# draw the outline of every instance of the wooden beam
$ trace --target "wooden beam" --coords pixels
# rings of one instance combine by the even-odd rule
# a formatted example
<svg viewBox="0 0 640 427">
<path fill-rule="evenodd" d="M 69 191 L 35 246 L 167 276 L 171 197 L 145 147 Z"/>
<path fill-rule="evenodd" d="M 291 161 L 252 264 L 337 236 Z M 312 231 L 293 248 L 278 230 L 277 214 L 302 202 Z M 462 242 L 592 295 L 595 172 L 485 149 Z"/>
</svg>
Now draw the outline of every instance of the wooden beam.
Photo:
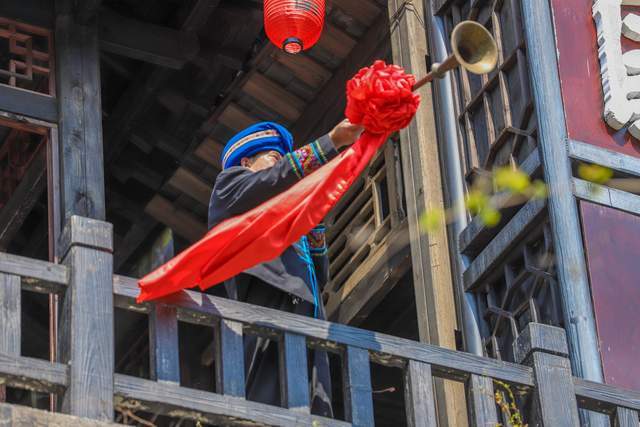
<svg viewBox="0 0 640 427">
<path fill-rule="evenodd" d="M 158 224 L 158 223 L 154 218 L 147 214 L 143 214 L 144 218 L 133 224 L 114 252 L 114 271 L 118 271 L 128 260 L 131 256 Z"/>
<path fill-rule="evenodd" d="M 218 394 L 179 386 L 171 383 L 162 383 L 124 375 L 116 374 L 114 378 L 116 394 L 122 397 L 123 401 L 131 403 L 141 410 L 169 416 L 176 414 L 183 418 L 215 425 L 226 425 L 235 424 L 242 419 L 258 425 L 274 425 L 287 427 L 320 425 L 330 427 L 346 427 L 352 425 L 345 422 L 291 411 L 287 409 L 250 401 L 243 398 Z"/>
<path fill-rule="evenodd" d="M 640 215 L 640 196 L 613 188 L 600 185 L 576 178 L 573 178 L 573 189 L 575 196 L 581 199 L 593 202 L 631 213 L 636 215 Z"/>
<path fill-rule="evenodd" d="M 317 43 L 317 45 L 341 59 L 345 59 L 356 45 L 357 41 L 345 32 L 330 23 L 326 23 L 321 36 Z"/>
<path fill-rule="evenodd" d="M 39 282 L 43 284 L 55 284 L 58 292 L 64 289 L 67 284 L 69 279 L 68 270 L 65 266 L 38 260 L 5 253 L 0 253 L 0 273 L 4 274 L 20 276 L 22 279 L 22 285 L 27 286 L 33 290 L 35 284 Z M 52 287 L 48 287 L 47 292 L 55 292 Z"/>
<path fill-rule="evenodd" d="M 54 28 L 54 10 L 53 3 L 49 0 L 25 0 L 18 2 L 12 2 L 10 1 L 0 2 L 0 16 L 50 29 Z"/>
<path fill-rule="evenodd" d="M 288 91 L 262 74 L 258 73 L 254 73 L 247 81 L 243 87 L 243 91 L 282 116 L 288 121 L 293 122 L 299 117 L 305 106 L 305 101 L 292 94 Z"/>
<path fill-rule="evenodd" d="M 84 418 L 64 414 L 54 413 L 49 411 L 27 407 L 22 405 L 0 404 L 0 418 L 5 426 L 46 426 L 59 427 L 63 426 L 86 427 L 113 427 L 114 423 L 101 422 Z"/>
<path fill-rule="evenodd" d="M 306 55 L 291 55 L 279 50 L 274 50 L 271 56 L 279 63 L 287 68 L 299 79 L 306 84 L 315 89 L 322 87 L 332 76 L 332 72 L 308 56 Z"/>
<path fill-rule="evenodd" d="M 208 137 L 195 149 L 195 154 L 205 162 L 219 170 L 221 170 L 221 163 L 222 153 L 224 146 L 220 143 L 209 137 Z"/>
<path fill-rule="evenodd" d="M 191 242 L 194 242 L 203 237 L 207 229 L 206 225 L 189 213 L 176 208 L 172 203 L 160 195 L 156 195 L 146 206 L 145 211 L 147 213 Z"/>
<path fill-rule="evenodd" d="M 640 391 L 620 389 L 614 386 L 585 380 L 574 376 L 573 379 L 575 393 L 582 408 L 597 411 L 604 409 L 612 410 L 616 407 L 624 407 L 638 411 L 640 411 Z"/>
<path fill-rule="evenodd" d="M 0 352 L 0 375 L 7 386 L 18 387 L 44 392 L 59 392 L 65 388 L 69 383 L 68 375 L 69 369 L 68 365 L 57 363 L 53 363 L 39 359 L 24 357 Z"/>
<path fill-rule="evenodd" d="M 199 202 L 204 206 L 208 206 L 212 189 L 212 185 L 206 183 L 193 173 L 185 168 L 179 168 L 169 180 L 167 184 L 183 192 Z"/>
<path fill-rule="evenodd" d="M 100 10 L 100 47 L 105 51 L 169 68 L 181 69 L 185 63 L 195 58 L 199 50 L 198 38 L 194 32 L 181 31 L 144 22 L 120 15 L 104 5 Z"/>
<path fill-rule="evenodd" d="M 153 70 L 148 68 L 141 71 L 136 79 L 131 83 L 125 93 L 120 98 L 105 127 L 105 165 L 110 165 L 119 154 L 128 141 L 128 136 L 132 126 L 138 118 L 155 99 L 155 92 L 164 85 L 174 70 L 164 68 Z M 182 25 L 181 31 L 188 32 L 196 32 L 205 25 L 210 15 L 218 6 L 221 0 L 197 0 L 190 13 Z"/>
<path fill-rule="evenodd" d="M 240 131 L 250 126 L 258 121 L 258 120 L 250 115 L 238 105 L 232 102 L 227 107 L 218 118 L 218 122 L 225 125 L 230 129 L 236 131 Z"/>
<path fill-rule="evenodd" d="M 346 14 L 350 16 L 357 21 L 367 26 L 369 26 L 375 21 L 376 17 L 380 14 L 381 10 L 375 2 L 371 0 L 329 0 L 331 4 L 339 9 Z"/>
<path fill-rule="evenodd" d="M 640 176 L 640 159 L 634 156 L 624 154 L 579 141 L 571 140 L 569 143 L 569 156 L 573 159 L 596 164 L 610 168 L 616 171 L 635 176 Z"/>
<path fill-rule="evenodd" d="M 0 109 L 12 113 L 31 117 L 36 119 L 54 123 L 58 121 L 58 105 L 56 99 L 50 96 L 27 90 L 2 84 L 0 84 Z"/>
<path fill-rule="evenodd" d="M 22 226 L 25 220 L 38 200 L 42 195 L 46 187 L 47 180 L 46 159 L 46 152 L 45 147 L 41 147 L 7 204 L 0 211 L 0 250 L 5 250 Z"/>
</svg>

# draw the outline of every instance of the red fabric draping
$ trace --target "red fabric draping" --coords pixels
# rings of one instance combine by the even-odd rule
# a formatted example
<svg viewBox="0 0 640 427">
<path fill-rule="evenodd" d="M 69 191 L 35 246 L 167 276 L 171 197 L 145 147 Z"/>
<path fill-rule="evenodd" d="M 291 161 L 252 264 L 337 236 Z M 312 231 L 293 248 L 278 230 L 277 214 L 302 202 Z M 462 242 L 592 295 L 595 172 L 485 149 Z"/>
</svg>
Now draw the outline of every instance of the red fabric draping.
<svg viewBox="0 0 640 427">
<path fill-rule="evenodd" d="M 198 286 L 203 290 L 222 282 L 257 264 L 275 258 L 320 222 L 349 188 L 392 132 L 408 125 L 417 110 L 420 100 L 411 90 L 415 80 L 413 76 L 405 73 L 402 68 L 376 61 L 372 66 L 361 70 L 347 85 L 347 104 L 346 115 L 352 123 L 363 124 L 366 130 L 358 141 L 331 161 L 284 192 L 246 213 L 226 220 L 214 227 L 199 241 L 168 262 L 139 281 L 140 292 L 137 301 L 142 302 L 165 296 L 183 289 Z"/>
</svg>

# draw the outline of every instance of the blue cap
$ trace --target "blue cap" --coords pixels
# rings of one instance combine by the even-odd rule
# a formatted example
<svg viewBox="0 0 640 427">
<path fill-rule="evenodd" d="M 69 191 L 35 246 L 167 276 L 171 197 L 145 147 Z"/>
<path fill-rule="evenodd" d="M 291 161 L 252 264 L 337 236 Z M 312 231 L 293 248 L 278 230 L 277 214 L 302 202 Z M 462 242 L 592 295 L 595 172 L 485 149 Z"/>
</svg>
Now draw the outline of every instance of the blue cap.
<svg viewBox="0 0 640 427">
<path fill-rule="evenodd" d="M 239 166 L 242 158 L 253 156 L 260 152 L 273 150 L 285 155 L 293 150 L 293 138 L 290 132 L 282 126 L 271 122 L 262 122 L 251 126 L 242 131 L 229 140 L 222 153 L 222 168 L 226 169 L 233 166 Z"/>
</svg>

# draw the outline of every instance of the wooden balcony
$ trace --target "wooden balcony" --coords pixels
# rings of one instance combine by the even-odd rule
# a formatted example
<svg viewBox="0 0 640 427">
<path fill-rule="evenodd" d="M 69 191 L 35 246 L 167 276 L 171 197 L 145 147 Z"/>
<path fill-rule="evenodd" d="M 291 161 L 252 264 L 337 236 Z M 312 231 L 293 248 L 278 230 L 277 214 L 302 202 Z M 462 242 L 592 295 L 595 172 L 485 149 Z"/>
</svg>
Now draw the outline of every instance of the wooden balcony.
<svg viewBox="0 0 640 427">
<path fill-rule="evenodd" d="M 126 408 L 217 425 L 277 425 L 370 426 L 375 424 L 370 372 L 371 363 L 402 368 L 405 379 L 405 408 L 408 425 L 437 426 L 433 386 L 433 377 L 462 382 L 467 386 L 470 425 L 487 426 L 502 422 L 494 398 L 494 379 L 508 384 L 516 394 L 530 400 L 533 409 L 526 420 L 531 425 L 566 426 L 579 424 L 579 408 L 608 414 L 621 426 L 637 426 L 639 421 L 640 393 L 586 381 L 572 376 L 563 329 L 533 323 L 515 340 L 514 351 L 520 364 L 509 363 L 338 324 L 295 315 L 190 291 L 177 293 L 156 304 L 136 304 L 137 287 L 135 279 L 109 275 L 113 293 L 100 293 L 101 272 L 107 271 L 111 261 L 101 266 L 100 254 L 105 252 L 99 230 L 107 223 L 74 216 L 62 236 L 77 253 L 64 257 L 64 264 L 56 264 L 0 253 L 0 382 L 7 386 L 57 394 L 62 397 L 62 412 L 110 422 L 114 408 Z M 73 355 L 66 364 L 20 356 L 21 290 L 60 295 L 67 313 L 68 335 L 61 334 L 63 352 Z M 99 320 L 106 314 L 113 316 L 113 306 L 150 315 L 152 380 L 113 373 L 113 331 L 99 329 Z M 179 385 L 178 347 L 175 343 L 178 320 L 215 328 L 217 393 L 191 389 Z M 256 334 L 280 342 L 280 376 L 282 408 L 245 400 L 243 334 Z M 345 421 L 324 418 L 310 414 L 307 362 L 307 348 L 320 348 L 341 355 L 343 370 Z M 5 404 L 0 409 L 0 422 L 4 414 L 18 426 L 18 420 L 61 416 Z M 92 295 L 94 306 L 82 301 L 87 295 Z"/>
</svg>

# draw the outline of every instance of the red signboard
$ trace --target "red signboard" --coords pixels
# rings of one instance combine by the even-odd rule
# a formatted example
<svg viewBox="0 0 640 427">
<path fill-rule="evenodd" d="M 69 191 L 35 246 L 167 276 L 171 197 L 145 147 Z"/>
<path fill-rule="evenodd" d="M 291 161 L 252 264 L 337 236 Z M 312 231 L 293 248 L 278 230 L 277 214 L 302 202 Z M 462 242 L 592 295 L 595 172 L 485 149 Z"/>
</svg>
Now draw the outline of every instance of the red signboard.
<svg viewBox="0 0 640 427">
<path fill-rule="evenodd" d="M 580 202 L 584 240 L 602 361 L 606 383 L 629 389 L 640 390 L 640 217 L 611 208 L 587 202 Z"/>
<path fill-rule="evenodd" d="M 640 157 L 640 142 L 632 137 L 624 128 L 616 132 L 603 121 L 603 94 L 596 36 L 596 29 L 592 13 L 593 0 L 551 0 L 553 11 L 557 43 L 560 79 L 569 138 L 588 143 L 623 153 Z M 623 38 L 622 43 L 623 51 L 640 48 L 640 44 Z M 640 7 L 624 7 L 621 13 L 622 17 L 631 12 L 640 13 Z M 535 61 L 536 57 L 529 60 Z"/>
</svg>

